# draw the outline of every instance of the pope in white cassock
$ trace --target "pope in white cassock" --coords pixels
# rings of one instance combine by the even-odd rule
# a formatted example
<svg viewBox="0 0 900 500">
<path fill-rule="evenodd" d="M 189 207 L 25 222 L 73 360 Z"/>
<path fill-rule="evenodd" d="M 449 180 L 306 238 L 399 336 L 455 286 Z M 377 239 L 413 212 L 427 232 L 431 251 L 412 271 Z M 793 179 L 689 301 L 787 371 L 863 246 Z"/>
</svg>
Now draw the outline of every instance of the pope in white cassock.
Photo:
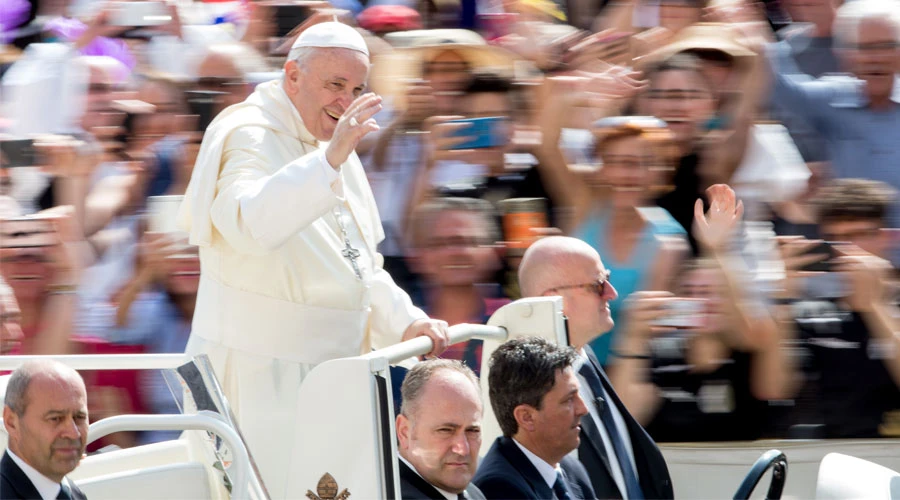
<svg viewBox="0 0 900 500">
<path fill-rule="evenodd" d="M 188 352 L 208 354 L 272 498 L 284 498 L 300 381 L 317 363 L 355 355 L 425 334 L 434 340 L 436 354 L 444 349 L 448 340 L 447 323 L 427 318 L 382 268 L 382 259 L 375 247 L 385 237 L 370 188 L 354 148 L 362 137 L 379 129 L 372 116 L 381 109 L 381 97 L 363 93 L 369 72 L 368 50 L 362 36 L 347 25 L 329 21 L 306 29 L 292 46 L 281 79 L 261 84 L 247 100 L 224 110 L 207 129 L 179 217 L 179 224 L 190 233 L 190 243 L 200 246 L 201 276 Z"/>
</svg>

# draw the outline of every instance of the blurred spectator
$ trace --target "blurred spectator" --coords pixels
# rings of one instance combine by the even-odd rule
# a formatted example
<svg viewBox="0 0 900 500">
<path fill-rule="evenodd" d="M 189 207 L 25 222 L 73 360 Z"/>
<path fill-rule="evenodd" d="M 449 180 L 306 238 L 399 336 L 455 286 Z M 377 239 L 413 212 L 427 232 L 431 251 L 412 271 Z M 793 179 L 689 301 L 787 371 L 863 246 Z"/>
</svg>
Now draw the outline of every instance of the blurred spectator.
<svg viewBox="0 0 900 500">
<path fill-rule="evenodd" d="M 550 198 L 546 211 L 547 220 L 553 223 L 555 198 L 549 195 L 536 160 L 533 156 L 522 160 L 522 164 L 508 164 L 508 153 L 514 152 L 513 134 L 517 120 L 523 119 L 516 106 L 515 88 L 509 78 L 488 74 L 477 74 L 467 88 L 460 109 L 467 119 L 486 118 L 495 118 L 491 131 L 493 145 L 460 150 L 458 146 L 476 137 L 465 135 L 467 123 L 451 122 L 444 117 L 435 120 L 430 133 L 426 137 L 430 154 L 425 168 L 420 170 L 416 182 L 414 200 L 422 199 L 431 191 L 472 195 L 494 203 L 511 198 Z"/>
<path fill-rule="evenodd" d="M 133 272 L 127 282 L 106 300 L 90 304 L 79 323 L 80 328 L 83 332 L 97 336 L 113 344 L 141 346 L 144 353 L 183 353 L 190 333 L 199 280 L 199 261 L 196 247 L 189 247 L 182 241 L 177 241 L 171 233 L 144 233 L 135 256 Z M 161 371 L 145 372 L 141 380 L 141 393 L 131 395 L 155 413 L 180 413 Z M 172 438 L 178 434 L 169 432 L 148 432 L 142 437 L 141 442 L 152 442 Z"/>
<path fill-rule="evenodd" d="M 385 257 L 385 267 L 400 285 L 412 290 L 412 278 L 403 258 L 407 250 L 404 237 L 410 212 L 418 202 L 414 194 L 416 180 L 427 166 L 429 152 L 423 132 L 427 131 L 426 120 L 437 114 L 451 114 L 459 112 L 463 90 L 468 83 L 472 68 L 508 67 L 511 63 L 504 51 L 487 46 L 477 34 L 461 30 L 442 30 L 433 32 L 413 32 L 403 34 L 411 37 L 417 33 L 410 48 L 398 49 L 394 54 L 376 58 L 371 81 L 382 81 L 390 98 L 394 113 L 387 125 L 378 134 L 370 153 L 363 158 L 385 231 L 385 239 L 378 248 Z"/>
<path fill-rule="evenodd" d="M 809 122 L 828 144 L 832 169 L 836 177 L 862 177 L 882 181 L 896 189 L 900 188 L 900 171 L 895 167 L 900 158 L 894 144 L 894 133 L 900 126 L 900 108 L 895 90 L 896 76 L 900 59 L 900 19 L 896 3 L 874 0 L 847 2 L 838 10 L 834 26 L 834 38 L 846 57 L 841 61 L 852 76 L 830 77 L 815 80 L 798 69 L 789 54 L 789 48 L 782 43 L 767 46 L 767 51 L 774 76 L 773 96 L 777 105 L 801 116 Z M 889 213 L 888 227 L 900 226 L 900 204 L 894 203 Z"/>
<path fill-rule="evenodd" d="M 0 354 L 9 354 L 19 352 L 21 343 L 24 336 L 20 322 L 21 320 L 21 313 L 13 291 L 0 276 Z"/>
<path fill-rule="evenodd" d="M 408 7 L 401 5 L 374 5 L 363 10 L 357 17 L 357 21 L 361 27 L 374 33 L 379 36 L 394 32 L 401 31 L 417 30 L 422 28 L 420 15 L 416 11 Z"/>
<path fill-rule="evenodd" d="M 65 354 L 70 352 L 70 338 L 76 302 L 75 292 L 84 264 L 79 247 L 80 237 L 74 227 L 71 207 L 61 207 L 40 217 L 8 219 L 3 220 L 0 241 L 0 273 L 13 291 L 20 310 L 20 323 L 23 336 L 21 353 L 26 354 Z"/>
<path fill-rule="evenodd" d="M 629 320 L 622 339 L 623 357 L 614 359 L 611 376 L 618 391 L 656 442 L 726 441 L 754 440 L 762 437 L 767 424 L 767 399 L 786 399 L 786 389 L 792 381 L 778 336 L 772 336 L 764 345 L 756 345 L 732 331 L 725 303 L 734 300 L 723 286 L 722 277 L 715 264 L 706 260 L 696 260 L 686 266 L 680 275 L 677 297 L 661 292 L 637 292 L 629 298 L 626 314 Z"/>
<path fill-rule="evenodd" d="M 218 92 L 213 116 L 226 107 L 241 102 L 248 97 L 253 90 L 253 86 L 248 82 L 250 74 L 257 73 L 264 73 L 267 69 L 265 62 L 259 54 L 248 45 L 238 42 L 227 44 L 217 44 L 207 47 L 207 54 L 200 62 L 196 71 L 197 83 L 197 90 L 212 92 Z"/>
<path fill-rule="evenodd" d="M 884 183 L 860 179 L 840 179 L 826 186 L 816 198 L 822 234 L 834 243 L 834 256 L 823 253 L 814 243 L 795 238 L 784 240 L 783 247 L 789 280 L 786 286 L 788 298 L 792 299 L 791 315 L 796 321 L 798 336 L 808 356 L 805 367 L 808 381 L 815 382 L 817 420 L 806 424 L 824 424 L 824 438 L 863 438 L 900 435 L 896 422 L 900 409 L 900 347 L 896 333 L 897 307 L 888 293 L 890 274 L 895 269 L 883 258 L 888 252 L 888 236 L 885 228 L 890 203 L 896 198 L 896 192 Z M 827 260 L 824 273 L 804 271 L 811 262 Z"/>
<path fill-rule="evenodd" d="M 842 2 L 831 0 L 786 0 L 784 5 L 791 17 L 797 24 L 779 31 L 778 35 L 790 45 L 793 59 L 800 71 L 815 78 L 840 72 L 840 63 L 834 42 L 833 27 L 837 8 Z M 801 116 L 782 107 L 773 106 L 773 115 L 786 126 L 804 159 L 809 162 L 823 161 L 828 159 L 828 147 L 822 136 Z"/>
<path fill-rule="evenodd" d="M 665 121 L 672 133 L 678 156 L 678 160 L 673 181 L 674 189 L 658 199 L 658 204 L 669 212 L 688 232 L 692 246 L 697 249 L 692 233 L 693 212 L 692 207 L 695 200 L 702 196 L 703 184 L 700 173 L 701 153 L 700 142 L 715 111 L 716 105 L 714 88 L 702 70 L 699 62 L 695 57 L 680 53 L 651 68 L 647 73 L 649 87 L 639 99 L 639 111 L 647 115 L 657 117 Z"/>
<path fill-rule="evenodd" d="M 416 210 L 412 227 L 413 233 L 410 257 L 412 267 L 422 279 L 422 308 L 432 317 L 446 321 L 451 325 L 466 323 L 484 324 L 497 309 L 506 302 L 499 285 L 492 280 L 501 263 L 496 246 L 500 236 L 495 220 L 493 207 L 483 200 L 460 198 L 437 198 L 425 203 Z M 481 367 L 481 339 L 449 347 L 440 357 L 461 360 L 478 375 Z"/>
<path fill-rule="evenodd" d="M 652 205 L 654 190 L 667 182 L 671 168 L 667 166 L 672 160 L 672 137 L 664 122 L 651 117 L 617 117 L 598 121 L 595 125 L 596 143 L 594 147 L 595 162 L 600 169 L 590 177 L 594 186 L 571 181 L 570 198 L 575 214 L 571 235 L 585 241 L 606 257 L 605 264 L 612 273 L 611 281 L 623 299 L 638 290 L 665 290 L 670 288 L 677 268 L 687 253 L 683 228 L 665 211 Z M 627 319 L 620 316 L 620 301 L 609 304 L 615 325 L 609 333 L 592 341 L 591 346 L 601 364 L 605 365 L 610 348 L 616 341 L 616 332 L 625 327 Z"/>
</svg>

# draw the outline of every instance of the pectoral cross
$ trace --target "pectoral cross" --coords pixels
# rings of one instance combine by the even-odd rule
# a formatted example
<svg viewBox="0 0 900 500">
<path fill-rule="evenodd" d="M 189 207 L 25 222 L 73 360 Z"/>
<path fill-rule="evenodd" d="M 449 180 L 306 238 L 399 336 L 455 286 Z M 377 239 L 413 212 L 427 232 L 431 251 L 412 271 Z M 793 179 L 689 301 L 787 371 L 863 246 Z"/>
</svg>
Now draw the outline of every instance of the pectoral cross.
<svg viewBox="0 0 900 500">
<path fill-rule="evenodd" d="M 355 248 L 351 245 L 348 233 L 344 223 L 342 213 L 340 207 L 335 207 L 333 213 L 341 233 L 345 246 L 341 251 L 341 255 L 345 258 L 349 260 L 352 267 L 358 279 L 362 280 L 362 274 L 357 261 L 361 254 L 359 250 Z"/>
<path fill-rule="evenodd" d="M 350 261 L 351 265 L 353 268 L 357 278 L 362 279 L 362 274 L 358 265 L 357 260 L 360 256 L 360 252 L 355 248 L 351 246 L 349 239 L 345 238 L 345 248 L 341 252 L 342 256 Z"/>
</svg>

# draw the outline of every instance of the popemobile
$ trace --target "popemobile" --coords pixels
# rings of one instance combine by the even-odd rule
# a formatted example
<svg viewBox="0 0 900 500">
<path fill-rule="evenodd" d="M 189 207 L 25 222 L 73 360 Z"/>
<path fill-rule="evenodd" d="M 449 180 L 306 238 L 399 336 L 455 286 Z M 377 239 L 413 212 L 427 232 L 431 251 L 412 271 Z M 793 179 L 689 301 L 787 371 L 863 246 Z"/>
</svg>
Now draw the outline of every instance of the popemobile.
<svg viewBox="0 0 900 500">
<path fill-rule="evenodd" d="M 88 443 L 119 431 L 183 430 L 178 439 L 89 455 L 70 476 L 91 500 L 184 498 L 199 499 L 268 499 L 269 495 L 206 356 L 164 355 L 77 355 L 53 357 L 78 370 L 162 370 L 182 413 L 177 415 L 118 415 L 91 424 Z M 292 497 L 313 500 L 399 498 L 398 456 L 394 430 L 395 413 L 391 388 L 390 366 L 431 351 L 431 339 L 421 337 L 361 356 L 331 360 L 316 366 L 299 388 L 297 432 L 291 446 L 290 470 L 295 471 L 288 486 Z M 896 498 L 900 464 L 900 448 L 894 440 L 790 440 L 716 443 L 682 443 L 661 445 L 672 479 L 676 498 L 749 498 L 763 477 L 770 477 L 765 498 L 867 499 Z M 499 309 L 485 325 L 459 325 L 451 328 L 451 342 L 460 343 L 476 337 L 483 340 L 483 361 L 506 339 L 536 335 L 558 343 L 567 343 L 566 325 L 560 297 L 520 299 Z M 489 402 L 485 400 L 482 456 L 500 432 Z M 12 370 L 35 356 L 0 356 L 0 370 Z M 483 362 L 481 379 L 484 398 L 488 399 L 487 375 L 490 366 Z M 6 445 L 7 437 L 3 431 L 1 444 Z"/>
</svg>

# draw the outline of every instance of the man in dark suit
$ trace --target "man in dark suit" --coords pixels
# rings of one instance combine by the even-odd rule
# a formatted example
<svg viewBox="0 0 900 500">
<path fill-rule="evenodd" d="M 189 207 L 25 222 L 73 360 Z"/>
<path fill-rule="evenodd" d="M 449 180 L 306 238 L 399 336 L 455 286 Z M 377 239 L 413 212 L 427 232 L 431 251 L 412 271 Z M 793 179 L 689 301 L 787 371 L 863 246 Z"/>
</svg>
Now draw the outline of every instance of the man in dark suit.
<svg viewBox="0 0 900 500">
<path fill-rule="evenodd" d="M 587 470 L 598 498 L 635 499 L 672 499 L 674 494 L 666 463 L 658 447 L 621 402 L 588 343 L 611 329 L 613 325 L 608 303 L 617 298 L 617 292 L 609 281 L 609 273 L 603 265 L 599 255 L 589 244 L 574 238 L 555 236 L 539 240 L 527 250 L 519 267 L 519 282 L 524 297 L 560 295 L 564 300 L 563 309 L 568 321 L 569 344 L 579 352 L 576 364 L 582 397 L 588 404 L 589 412 L 581 420 L 581 443 L 578 449 L 578 458 Z"/>
<path fill-rule="evenodd" d="M 560 347 L 541 338 L 519 338 L 504 343 L 491 356 L 489 381 L 490 400 L 503 435 L 496 440 L 484 458 L 473 481 L 488 499 L 556 499 L 560 500 L 595 499 L 585 468 L 575 459 L 567 455 L 577 448 L 579 441 L 579 422 L 587 410 L 579 394 L 578 382 L 572 367 L 577 355 L 571 347 Z"/>
<path fill-rule="evenodd" d="M 481 442 L 481 422 L 483 411 L 479 382 L 470 368 L 455 360 L 436 359 L 419 363 L 408 372 L 401 386 L 402 401 L 401 410 L 396 420 L 398 442 L 401 494 L 403 499 L 462 500 L 485 500 L 484 496 L 478 488 L 470 483 L 476 470 Z"/>
<path fill-rule="evenodd" d="M 86 498 L 79 488 L 65 476 L 77 467 L 85 451 L 88 428 L 88 414 L 85 385 L 80 375 L 72 369 L 55 361 L 26 362 L 12 374 L 8 382 L 3 413 L 4 424 L 9 435 L 8 447 L 0 462 L 0 499 L 82 500 Z"/>
</svg>

